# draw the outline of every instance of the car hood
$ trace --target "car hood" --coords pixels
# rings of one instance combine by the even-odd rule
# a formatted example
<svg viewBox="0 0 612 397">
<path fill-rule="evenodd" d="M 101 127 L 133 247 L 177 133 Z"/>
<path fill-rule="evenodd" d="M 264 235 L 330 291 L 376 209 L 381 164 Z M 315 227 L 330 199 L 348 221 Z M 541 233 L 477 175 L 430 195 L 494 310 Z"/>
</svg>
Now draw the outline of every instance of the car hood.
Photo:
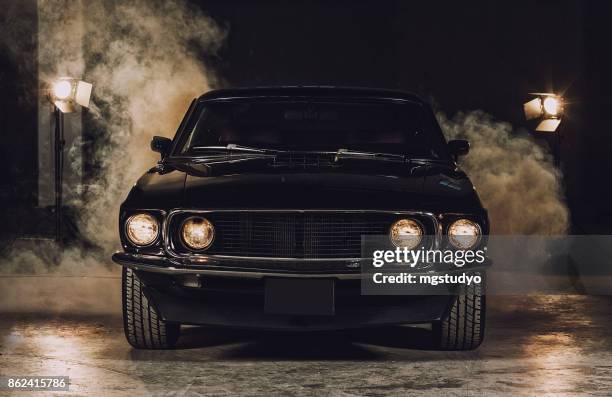
<svg viewBox="0 0 612 397">
<path fill-rule="evenodd" d="M 163 209 L 180 208 L 241 209 L 360 209 L 442 211 L 446 212 L 479 211 L 482 207 L 466 174 L 449 164 L 416 163 L 402 163 L 366 160 L 344 161 L 336 167 L 270 167 L 269 161 L 263 158 L 251 158 L 226 161 L 183 163 L 153 169 L 139 180 L 124 205 L 132 207 L 147 207 L 156 206 Z"/>
</svg>

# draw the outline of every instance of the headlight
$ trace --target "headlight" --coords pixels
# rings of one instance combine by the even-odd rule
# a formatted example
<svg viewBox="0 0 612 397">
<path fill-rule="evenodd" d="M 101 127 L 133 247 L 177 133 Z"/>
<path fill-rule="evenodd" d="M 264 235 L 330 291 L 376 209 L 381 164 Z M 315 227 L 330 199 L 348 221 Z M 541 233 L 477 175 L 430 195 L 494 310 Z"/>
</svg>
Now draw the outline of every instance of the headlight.
<svg viewBox="0 0 612 397">
<path fill-rule="evenodd" d="M 132 244 L 139 246 L 146 246 L 151 244 L 158 238 L 159 232 L 159 223 L 157 219 L 150 214 L 140 213 L 141 214 L 132 215 L 127 219 L 125 228 L 127 237 Z"/>
<path fill-rule="evenodd" d="M 423 236 L 423 229 L 419 223 L 412 219 L 400 219 L 391 225 L 390 234 L 390 241 L 397 247 L 410 249 L 413 249 L 421 243 Z"/>
<path fill-rule="evenodd" d="M 214 227 L 210 221 L 201 217 L 190 217 L 183 222 L 181 229 L 181 235 L 183 243 L 189 248 L 195 250 L 203 250 L 209 247 L 212 243 L 214 239 Z"/>
<path fill-rule="evenodd" d="M 462 249 L 468 249 L 475 246 L 480 238 L 481 232 L 480 226 L 476 223 L 467 219 L 458 219 L 451 224 L 448 230 L 448 237 L 451 244 L 457 248 Z"/>
</svg>

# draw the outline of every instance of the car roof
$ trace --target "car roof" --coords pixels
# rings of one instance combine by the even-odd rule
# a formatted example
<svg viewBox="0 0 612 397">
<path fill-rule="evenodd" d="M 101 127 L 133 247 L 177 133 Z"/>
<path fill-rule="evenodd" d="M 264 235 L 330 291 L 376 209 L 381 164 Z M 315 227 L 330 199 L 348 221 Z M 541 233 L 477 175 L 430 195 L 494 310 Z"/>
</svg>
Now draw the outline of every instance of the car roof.
<svg viewBox="0 0 612 397">
<path fill-rule="evenodd" d="M 266 87 L 249 87 L 218 89 L 209 91 L 200 96 L 199 100 L 227 99 L 231 98 L 292 96 L 301 97 L 326 97 L 369 98 L 399 100 L 407 100 L 424 104 L 425 102 L 416 95 L 412 93 L 398 90 L 358 87 L 315 86 L 268 86 Z"/>
</svg>

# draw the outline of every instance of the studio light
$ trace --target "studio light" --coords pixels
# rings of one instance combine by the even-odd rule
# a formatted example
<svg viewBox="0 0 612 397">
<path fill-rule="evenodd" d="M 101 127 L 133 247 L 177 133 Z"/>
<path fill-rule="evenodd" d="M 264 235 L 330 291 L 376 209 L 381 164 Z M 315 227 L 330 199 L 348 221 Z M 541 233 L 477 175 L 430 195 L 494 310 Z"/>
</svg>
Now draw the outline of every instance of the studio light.
<svg viewBox="0 0 612 397">
<path fill-rule="evenodd" d="M 535 130 L 541 132 L 552 132 L 556 131 L 561 122 L 564 109 L 564 101 L 562 97 L 553 93 L 530 93 L 537 97 L 524 104 L 524 113 L 527 120 L 539 119 L 540 121 Z"/>
<path fill-rule="evenodd" d="M 87 108 L 89 106 L 92 89 L 92 84 L 73 78 L 67 77 L 63 77 L 56 80 L 50 85 L 48 95 L 49 99 L 54 106 L 55 131 L 53 148 L 54 152 L 55 206 L 56 230 L 56 240 L 61 242 L 63 237 L 62 230 L 62 224 L 63 220 L 62 211 L 63 163 L 65 141 L 64 140 L 64 113 L 70 113 L 76 111 L 78 105 Z"/>
<path fill-rule="evenodd" d="M 53 82 L 50 91 L 50 98 L 53 104 L 63 113 L 75 112 L 77 104 L 83 107 L 89 107 L 89 105 L 92 89 L 92 84 L 72 78 L 64 77 Z"/>
</svg>

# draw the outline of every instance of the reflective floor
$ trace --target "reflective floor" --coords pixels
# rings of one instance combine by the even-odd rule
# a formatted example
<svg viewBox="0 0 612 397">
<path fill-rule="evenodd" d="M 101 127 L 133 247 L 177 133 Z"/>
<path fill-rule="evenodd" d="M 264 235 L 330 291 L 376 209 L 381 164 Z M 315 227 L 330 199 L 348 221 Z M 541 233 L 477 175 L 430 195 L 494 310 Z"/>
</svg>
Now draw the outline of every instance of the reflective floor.
<svg viewBox="0 0 612 397">
<path fill-rule="evenodd" d="M 62 315 L 10 314 L 0 315 L 0 375 L 68 375 L 72 381 L 69 395 L 281 395 L 327 395 L 338 396 L 361 395 L 538 395 L 612 395 L 612 297 L 573 296 L 503 297 L 497 296 L 489 299 L 489 318 L 486 341 L 478 351 L 445 353 L 428 350 L 429 329 L 399 327 L 346 332 L 320 333 L 311 335 L 236 331 L 194 327 L 185 329 L 180 348 L 172 351 L 137 351 L 130 348 L 123 338 L 120 318 L 115 315 Z M 40 392 L 31 392 L 35 396 L 45 395 Z M 29 395 L 23 391 L 13 395 Z"/>
</svg>

